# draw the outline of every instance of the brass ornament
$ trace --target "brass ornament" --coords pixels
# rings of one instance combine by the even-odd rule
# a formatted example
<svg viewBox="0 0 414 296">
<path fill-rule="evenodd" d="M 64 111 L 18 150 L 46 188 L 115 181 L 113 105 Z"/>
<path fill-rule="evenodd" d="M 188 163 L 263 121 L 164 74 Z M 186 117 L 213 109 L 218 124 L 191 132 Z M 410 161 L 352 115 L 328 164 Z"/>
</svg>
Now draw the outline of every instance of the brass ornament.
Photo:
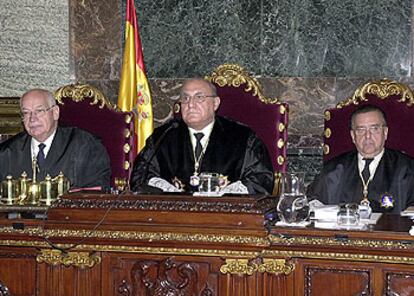
<svg viewBox="0 0 414 296">
<path fill-rule="evenodd" d="M 285 143 L 283 139 L 281 139 L 283 138 L 279 139 L 277 143 L 277 147 L 280 149 L 284 147 Z"/>
<path fill-rule="evenodd" d="M 14 234 L 12 233 L 26 234 L 34 236 L 62 238 L 69 237 L 89 238 L 112 239 L 130 239 L 146 241 L 171 241 L 194 242 L 220 243 L 239 244 L 248 244 L 258 246 L 268 246 L 268 241 L 266 237 L 247 236 L 239 235 L 224 235 L 188 233 L 156 232 L 124 231 L 113 231 L 97 230 L 92 232 L 89 230 L 73 230 L 43 229 L 36 227 L 27 227 L 22 230 L 14 229 L 11 227 L 0 227 L 0 233 Z"/>
<path fill-rule="evenodd" d="M 283 115 L 285 114 L 286 110 L 286 109 L 285 105 L 281 104 L 280 109 L 280 114 Z"/>
<path fill-rule="evenodd" d="M 125 170 L 129 170 L 130 166 L 130 162 L 128 161 L 124 161 L 124 168 Z"/>
<path fill-rule="evenodd" d="M 267 273 L 279 275 L 281 274 L 288 275 L 294 270 L 294 265 L 290 264 L 284 259 L 276 259 L 264 258 L 262 263 L 258 264 L 249 262 L 249 259 L 243 258 L 244 259 L 237 258 L 239 259 L 226 259 L 225 264 L 220 267 L 220 272 L 224 274 L 252 275 L 256 272 L 263 273 Z"/>
<path fill-rule="evenodd" d="M 332 133 L 330 128 L 326 128 L 324 132 L 325 139 L 326 138 L 330 138 L 330 137 Z"/>
<path fill-rule="evenodd" d="M 40 254 L 37 255 L 36 260 L 39 263 L 44 263 L 52 265 L 63 265 L 67 267 L 72 266 L 84 269 L 85 268 L 91 268 L 97 264 L 101 263 L 101 258 L 96 255 L 90 255 L 89 252 L 71 252 L 63 253 L 62 251 L 54 249 L 44 249 L 40 250 Z"/>
<path fill-rule="evenodd" d="M 325 121 L 329 121 L 331 119 L 331 115 L 330 110 L 329 112 L 328 110 L 324 112 L 324 115 Z"/>
<path fill-rule="evenodd" d="M 124 132 L 124 136 L 127 140 L 131 135 L 131 131 L 129 129 L 125 129 Z"/>
<path fill-rule="evenodd" d="M 271 256 L 275 256 L 291 258 L 297 258 L 320 259 L 336 260 L 349 261 L 358 261 L 380 263 L 407 264 L 414 265 L 414 258 L 412 257 L 395 256 L 373 255 L 362 253 L 347 253 L 329 252 L 297 251 L 271 250 L 264 250 L 262 255 Z"/>
<path fill-rule="evenodd" d="M 277 162 L 279 165 L 283 165 L 285 161 L 284 157 L 280 155 L 277 157 Z"/>
<path fill-rule="evenodd" d="M 390 96 L 395 95 L 400 95 L 399 103 L 406 103 L 409 107 L 413 105 L 414 101 L 414 96 L 412 90 L 407 86 L 403 84 L 393 80 L 385 79 L 374 81 L 366 83 L 358 88 L 354 93 L 353 96 L 337 104 L 336 108 L 342 108 L 352 104 L 357 105 L 361 102 L 367 101 L 366 96 L 367 94 L 371 94 L 375 95 L 381 99 L 385 99 Z"/>
<path fill-rule="evenodd" d="M 364 248 L 367 247 L 373 249 L 384 249 L 382 248 L 397 250 L 414 250 L 414 245 L 406 244 L 400 241 L 384 240 L 360 239 L 343 240 L 338 240 L 334 238 L 324 237 L 308 237 L 302 236 L 286 238 L 275 235 L 269 235 L 269 239 L 271 244 L 284 245 L 300 245 L 302 246 L 307 245 L 340 246 L 360 247 Z"/>
<path fill-rule="evenodd" d="M 132 120 L 132 116 L 130 114 L 126 114 L 128 115 L 125 115 L 125 123 L 129 124 Z"/>
<path fill-rule="evenodd" d="M 257 265 L 249 263 L 249 259 L 226 259 L 226 260 L 225 264 L 220 267 L 220 272 L 224 274 L 229 274 L 248 275 L 252 275 L 257 269 Z"/>
<path fill-rule="evenodd" d="M 127 143 L 125 143 L 123 147 L 124 153 L 129 153 L 131 148 L 129 144 Z"/>
<path fill-rule="evenodd" d="M 329 145 L 325 144 L 323 146 L 323 151 L 324 155 L 326 155 L 330 153 L 330 149 Z"/>
<path fill-rule="evenodd" d="M 283 132 L 285 129 L 285 125 L 283 123 L 279 123 L 278 128 L 279 132 Z"/>
<path fill-rule="evenodd" d="M 205 79 L 211 82 L 215 83 L 221 87 L 228 86 L 239 87 L 244 84 L 246 84 L 245 92 L 252 92 L 254 96 L 256 96 L 263 102 L 267 104 L 280 104 L 279 99 L 274 97 L 274 99 L 265 97 L 262 93 L 261 90 L 262 87 L 256 78 L 250 76 L 248 72 L 242 67 L 236 64 L 224 64 L 219 66 L 214 70 L 210 76 L 205 76 Z"/>
<path fill-rule="evenodd" d="M 88 84 L 76 83 L 77 84 L 72 84 L 61 87 L 55 91 L 54 95 L 57 102 L 62 105 L 64 104 L 63 99 L 68 98 L 72 99 L 73 101 L 78 102 L 82 101 L 86 98 L 91 98 L 91 105 L 97 105 L 101 108 L 107 107 L 108 109 L 112 109 L 116 110 L 116 109 L 100 90 Z"/>
<path fill-rule="evenodd" d="M 290 263 L 286 262 L 288 261 L 284 259 L 279 259 L 263 258 L 263 263 L 258 265 L 258 272 L 262 273 L 279 274 L 289 275 L 294 269 L 294 265 Z"/>
</svg>

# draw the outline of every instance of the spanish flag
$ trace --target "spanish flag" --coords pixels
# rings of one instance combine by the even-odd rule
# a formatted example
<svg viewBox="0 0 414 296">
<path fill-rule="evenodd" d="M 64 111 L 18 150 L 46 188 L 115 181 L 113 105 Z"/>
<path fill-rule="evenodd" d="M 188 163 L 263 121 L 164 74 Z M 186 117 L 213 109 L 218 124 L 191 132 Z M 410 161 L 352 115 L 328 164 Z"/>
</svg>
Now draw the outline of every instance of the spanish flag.
<svg viewBox="0 0 414 296">
<path fill-rule="evenodd" d="M 123 111 L 133 111 L 135 114 L 135 128 L 138 140 L 137 145 L 138 152 L 144 147 L 146 139 L 150 136 L 153 130 L 153 122 L 152 101 L 148 81 L 146 76 L 143 56 L 141 42 L 139 34 L 135 6 L 134 0 L 127 0 L 125 35 L 125 41 L 123 61 L 118 100 L 118 107 Z"/>
</svg>

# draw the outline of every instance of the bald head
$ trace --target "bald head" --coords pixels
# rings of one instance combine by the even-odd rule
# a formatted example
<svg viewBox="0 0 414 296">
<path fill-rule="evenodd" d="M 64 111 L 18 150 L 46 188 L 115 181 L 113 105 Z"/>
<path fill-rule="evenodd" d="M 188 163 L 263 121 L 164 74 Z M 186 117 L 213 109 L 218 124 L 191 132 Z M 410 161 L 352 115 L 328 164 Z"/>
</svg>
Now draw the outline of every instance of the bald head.
<svg viewBox="0 0 414 296">
<path fill-rule="evenodd" d="M 29 135 L 30 135 L 38 141 L 43 142 L 53 134 L 57 127 L 59 116 L 59 109 L 56 104 L 55 99 L 52 93 L 43 89 L 32 89 L 25 93 L 20 100 L 20 107 L 23 121 L 25 128 Z"/>
</svg>

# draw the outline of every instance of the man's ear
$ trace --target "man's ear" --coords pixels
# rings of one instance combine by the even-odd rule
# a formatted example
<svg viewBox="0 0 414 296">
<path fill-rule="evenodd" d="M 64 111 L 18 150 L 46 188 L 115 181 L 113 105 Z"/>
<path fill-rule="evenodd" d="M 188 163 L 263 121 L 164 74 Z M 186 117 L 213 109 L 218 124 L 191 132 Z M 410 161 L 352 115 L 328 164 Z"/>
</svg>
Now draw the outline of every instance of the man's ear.
<svg viewBox="0 0 414 296">
<path fill-rule="evenodd" d="M 57 121 L 59 119 L 60 115 L 60 109 L 58 105 L 56 104 L 53 108 L 52 110 L 53 114 L 52 112 L 54 120 Z"/>
<path fill-rule="evenodd" d="M 214 99 L 214 111 L 217 111 L 218 107 L 219 109 L 220 101 L 221 103 L 220 97 L 216 96 Z"/>
<path fill-rule="evenodd" d="M 355 145 L 355 134 L 353 130 L 351 128 L 350 133 L 350 135 L 352 139 L 352 141 Z"/>
</svg>

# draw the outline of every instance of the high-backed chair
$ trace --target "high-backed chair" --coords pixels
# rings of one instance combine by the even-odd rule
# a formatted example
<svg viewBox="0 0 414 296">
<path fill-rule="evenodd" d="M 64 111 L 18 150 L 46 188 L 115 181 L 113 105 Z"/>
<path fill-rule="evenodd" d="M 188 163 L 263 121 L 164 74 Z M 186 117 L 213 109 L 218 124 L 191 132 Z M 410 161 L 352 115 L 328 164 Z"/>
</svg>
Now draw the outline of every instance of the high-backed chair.
<svg viewBox="0 0 414 296">
<path fill-rule="evenodd" d="M 326 109 L 325 114 L 324 147 L 324 162 L 350 150 L 354 149 L 354 145 L 351 140 L 349 123 L 352 112 L 361 105 L 368 104 L 378 106 L 386 113 L 389 130 L 388 137 L 385 147 L 401 150 L 414 157 L 414 106 L 413 108 L 414 99 L 413 92 L 408 86 L 398 82 L 386 79 L 368 82 L 358 88 L 351 97 L 337 104 L 336 108 Z"/>
<path fill-rule="evenodd" d="M 285 172 L 287 168 L 286 154 L 287 142 L 288 114 L 288 105 L 275 98 L 273 99 L 265 97 L 262 93 L 261 84 L 253 77 L 251 77 L 247 71 L 239 65 L 231 64 L 219 65 L 210 75 L 204 77 L 216 85 L 218 95 L 221 99 L 221 103 L 219 108 L 217 114 L 228 117 L 250 126 L 265 144 L 270 155 L 275 172 Z"/>
<path fill-rule="evenodd" d="M 122 112 L 115 108 L 99 89 L 87 84 L 71 84 L 59 88 L 55 93 L 55 97 L 60 106 L 60 117 L 59 121 L 61 125 L 75 126 L 83 129 L 91 133 L 100 138 L 107 150 L 110 158 L 112 172 L 111 183 L 112 187 L 116 185 L 115 179 L 127 181 L 129 176 L 136 153 L 136 137 L 134 131 L 134 114 L 131 112 Z"/>
<path fill-rule="evenodd" d="M 221 100 L 220 106 L 217 112 L 218 115 L 224 116 L 248 125 L 266 145 L 271 159 L 275 174 L 275 185 L 273 191 L 273 195 L 278 195 L 280 187 L 280 177 L 282 173 L 287 171 L 287 151 L 288 107 L 287 103 L 280 102 L 277 98 L 268 98 L 263 95 L 261 86 L 257 79 L 253 77 L 241 66 L 234 64 L 223 64 L 214 69 L 210 75 L 204 77 L 217 86 L 217 93 Z M 174 116 L 180 117 L 180 106 L 177 102 L 174 107 Z"/>
</svg>

